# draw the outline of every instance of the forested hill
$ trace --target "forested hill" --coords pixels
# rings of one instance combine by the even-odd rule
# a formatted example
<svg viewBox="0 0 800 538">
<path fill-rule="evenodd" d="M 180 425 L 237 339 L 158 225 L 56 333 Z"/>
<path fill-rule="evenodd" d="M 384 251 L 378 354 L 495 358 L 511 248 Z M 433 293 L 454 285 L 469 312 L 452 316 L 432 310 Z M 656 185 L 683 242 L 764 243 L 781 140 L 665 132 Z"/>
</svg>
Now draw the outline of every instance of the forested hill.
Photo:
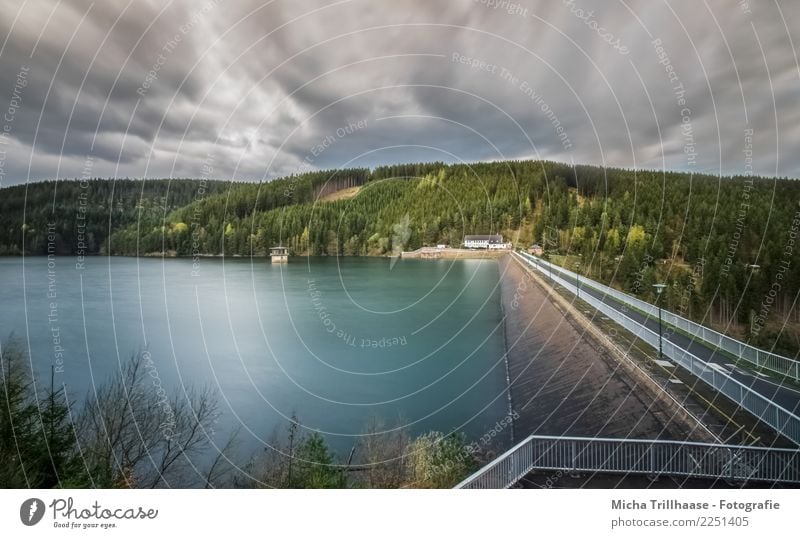
<svg viewBox="0 0 800 538">
<path fill-rule="evenodd" d="M 369 170 L 340 170 L 333 179 L 330 173 L 310 173 L 274 181 L 258 190 L 258 185 L 200 179 L 120 180 L 93 179 L 84 181 L 72 180 L 37 182 L 0 189 L 0 255 L 18 254 L 41 255 L 49 253 L 58 254 L 100 254 L 111 233 L 130 226 L 148 229 L 161 225 L 174 211 L 205 200 L 221 215 L 226 211 L 225 201 L 230 199 L 235 203 L 226 207 L 230 214 L 246 214 L 254 209 L 265 210 L 293 203 L 310 201 L 330 190 L 360 185 L 368 178 Z M 256 190 L 261 196 L 256 200 Z"/>
<path fill-rule="evenodd" d="M 223 182 L 178 179 L 168 180 L 115 180 L 94 179 L 85 181 L 72 180 L 39 182 L 0 189 L 0 254 L 28 254 L 33 255 L 54 254 L 97 254 L 108 237 L 109 232 L 135 224 L 141 216 L 163 217 L 168 213 L 191 202 L 201 191 L 210 196 L 225 192 L 227 184 Z"/>
<path fill-rule="evenodd" d="M 777 349 L 797 350 L 800 312 L 795 303 L 800 287 L 800 248 L 796 243 L 800 220 L 800 181 L 741 177 L 733 178 L 579 166 L 574 168 L 558 163 L 525 161 L 465 165 L 417 164 L 305 174 L 260 184 L 206 183 L 201 195 L 198 181 L 113 182 L 108 182 L 91 181 L 91 251 L 128 255 L 265 255 L 269 247 L 283 243 L 297 255 L 385 255 L 441 243 L 459 246 L 465 234 L 501 233 L 525 247 L 534 242 L 543 244 L 550 256 L 561 263 L 568 254 L 570 266 L 580 257 L 582 273 L 652 300 L 652 282 L 669 282 L 664 305 L 685 316 L 713 324 L 728 332 L 748 332 L 754 340 L 778 341 Z M 20 253 L 24 233 L 26 253 L 46 253 L 48 222 L 56 222 L 61 253 L 73 249 L 81 183 L 59 182 L 55 214 L 52 210 L 53 184 L 29 185 L 26 216 L 23 221 L 23 187 L 0 189 L 0 253 Z M 349 187 L 361 187 L 356 197 L 320 203 L 321 196 Z"/>
</svg>

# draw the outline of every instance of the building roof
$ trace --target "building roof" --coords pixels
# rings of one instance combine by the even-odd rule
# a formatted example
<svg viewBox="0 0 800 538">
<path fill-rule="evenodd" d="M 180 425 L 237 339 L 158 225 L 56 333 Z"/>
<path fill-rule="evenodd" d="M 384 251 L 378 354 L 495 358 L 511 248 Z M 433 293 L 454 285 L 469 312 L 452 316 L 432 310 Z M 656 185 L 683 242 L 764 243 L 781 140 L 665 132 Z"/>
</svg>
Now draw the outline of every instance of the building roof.
<svg viewBox="0 0 800 538">
<path fill-rule="evenodd" d="M 502 243 L 503 241 L 502 235 L 466 235 L 464 238 L 464 242 L 471 241 L 487 241 L 491 243 Z"/>
</svg>

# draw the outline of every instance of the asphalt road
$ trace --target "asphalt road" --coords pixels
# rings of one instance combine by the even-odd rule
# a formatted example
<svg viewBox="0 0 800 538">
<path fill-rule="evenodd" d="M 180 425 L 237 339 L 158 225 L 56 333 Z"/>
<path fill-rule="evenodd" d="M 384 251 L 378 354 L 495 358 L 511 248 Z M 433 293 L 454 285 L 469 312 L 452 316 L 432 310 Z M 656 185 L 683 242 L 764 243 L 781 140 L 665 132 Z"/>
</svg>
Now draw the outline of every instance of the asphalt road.
<svg viewBox="0 0 800 538">
<path fill-rule="evenodd" d="M 677 332 L 666 333 L 668 325 L 664 325 L 664 339 L 691 353 L 715 368 L 796 415 L 800 412 L 800 391 L 787 384 L 783 384 L 776 374 L 760 374 L 743 369 L 732 364 L 731 359 L 711 345 Z M 590 295 L 631 319 L 645 326 L 657 334 L 659 329 L 658 318 L 649 317 L 589 286 L 590 280 L 580 277 L 580 296 Z M 575 286 L 576 279 L 564 273 L 557 267 L 553 267 L 553 273 Z M 549 269 L 541 264 L 545 277 L 549 280 Z M 523 257 L 527 261 L 531 261 Z"/>
</svg>

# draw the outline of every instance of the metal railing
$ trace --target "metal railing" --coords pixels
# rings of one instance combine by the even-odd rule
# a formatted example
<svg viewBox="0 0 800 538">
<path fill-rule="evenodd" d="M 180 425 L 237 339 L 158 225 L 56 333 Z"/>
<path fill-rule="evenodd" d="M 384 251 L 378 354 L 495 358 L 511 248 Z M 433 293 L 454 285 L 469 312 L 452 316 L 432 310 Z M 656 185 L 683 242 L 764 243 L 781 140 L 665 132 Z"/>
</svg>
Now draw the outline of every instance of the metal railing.
<svg viewBox="0 0 800 538">
<path fill-rule="evenodd" d="M 533 434 L 457 485 L 455 489 L 502 489 L 511 487 L 532 471 L 553 471 L 676 476 L 691 478 L 723 479 L 730 481 L 759 481 L 789 483 L 800 483 L 800 450 L 781 449 L 672 441 L 537 436 Z"/>
<path fill-rule="evenodd" d="M 800 445 L 800 417 L 721 371 L 691 353 L 668 340 L 661 339 L 663 354 L 721 393 L 787 438 Z M 587 293 L 582 293 L 580 299 L 608 317 L 638 338 L 655 349 L 659 347 L 659 335 L 655 332 L 598 299 Z M 575 285 L 554 274 L 552 279 L 573 294 L 578 290 Z M 541 272 L 546 273 L 546 269 L 523 256 L 521 259 Z"/>
<path fill-rule="evenodd" d="M 762 369 L 786 376 L 800 383 L 800 362 L 784 356 L 765 351 L 730 337 L 666 310 L 662 309 L 663 322 L 691 336 L 729 353 Z M 582 276 L 581 281 L 581 287 L 590 287 L 620 302 L 636 309 L 648 316 L 653 317 L 658 316 L 658 307 L 625 293 Z M 553 271 L 556 271 L 572 279 L 576 279 L 576 273 L 526 253 L 519 253 L 525 258 Z"/>
</svg>

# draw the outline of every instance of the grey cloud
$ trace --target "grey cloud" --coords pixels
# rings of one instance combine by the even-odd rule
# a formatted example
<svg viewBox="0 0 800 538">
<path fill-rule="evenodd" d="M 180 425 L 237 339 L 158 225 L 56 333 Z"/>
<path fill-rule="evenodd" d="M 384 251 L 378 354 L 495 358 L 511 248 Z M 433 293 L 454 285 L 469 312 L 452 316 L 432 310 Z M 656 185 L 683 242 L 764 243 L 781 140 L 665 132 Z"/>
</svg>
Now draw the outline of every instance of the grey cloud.
<svg viewBox="0 0 800 538">
<path fill-rule="evenodd" d="M 729 1 L 674 2 L 574 0 L 571 7 L 560 1 L 520 0 L 526 15 L 513 15 L 474 0 L 383 2 L 234 2 L 230 0 L 176 1 L 168 5 L 137 0 L 117 0 L 93 4 L 81 27 L 76 26 L 90 5 L 77 0 L 26 3 L 13 30 L 10 16 L 0 20 L 0 35 L 9 37 L 0 57 L 0 105 L 10 102 L 19 66 L 30 66 L 30 80 L 10 130 L 15 143 L 9 149 L 2 186 L 36 178 L 79 176 L 85 154 L 99 158 L 94 172 L 132 177 L 198 174 L 204 158 L 214 156 L 217 177 L 258 180 L 298 171 L 314 146 L 333 133 L 336 141 L 312 159 L 318 168 L 428 160 L 467 160 L 534 157 L 629 167 L 667 168 L 729 174 L 744 171 L 744 129 L 755 132 L 755 171 L 797 177 L 800 157 L 795 149 L 800 135 L 800 76 L 791 44 L 800 42 L 800 4 L 780 3 L 791 37 L 775 4 L 762 3 L 750 14 Z M 682 106 L 651 41 L 659 38 L 686 93 Z M 698 158 L 693 164 L 686 155 L 682 109 L 687 107 Z M 491 73 L 452 61 L 453 52 L 499 66 Z M 341 126 L 367 118 L 368 128 L 342 138 L 334 135 Z M 595 28 L 618 38 L 630 53 L 621 55 Z M 580 8 L 597 23 L 594 27 L 570 11 Z M 556 122 L 569 136 L 569 148 L 557 137 Z M 146 89 L 148 72 L 160 62 L 156 79 Z M 3 4 L 3 13 L 15 13 L 19 6 Z M 540 99 L 524 94 L 523 81 Z M 430 116 L 382 120 L 391 116 Z M 502 77 L 501 67 L 517 80 Z M 42 27 L 54 8 L 48 28 Z"/>
</svg>

